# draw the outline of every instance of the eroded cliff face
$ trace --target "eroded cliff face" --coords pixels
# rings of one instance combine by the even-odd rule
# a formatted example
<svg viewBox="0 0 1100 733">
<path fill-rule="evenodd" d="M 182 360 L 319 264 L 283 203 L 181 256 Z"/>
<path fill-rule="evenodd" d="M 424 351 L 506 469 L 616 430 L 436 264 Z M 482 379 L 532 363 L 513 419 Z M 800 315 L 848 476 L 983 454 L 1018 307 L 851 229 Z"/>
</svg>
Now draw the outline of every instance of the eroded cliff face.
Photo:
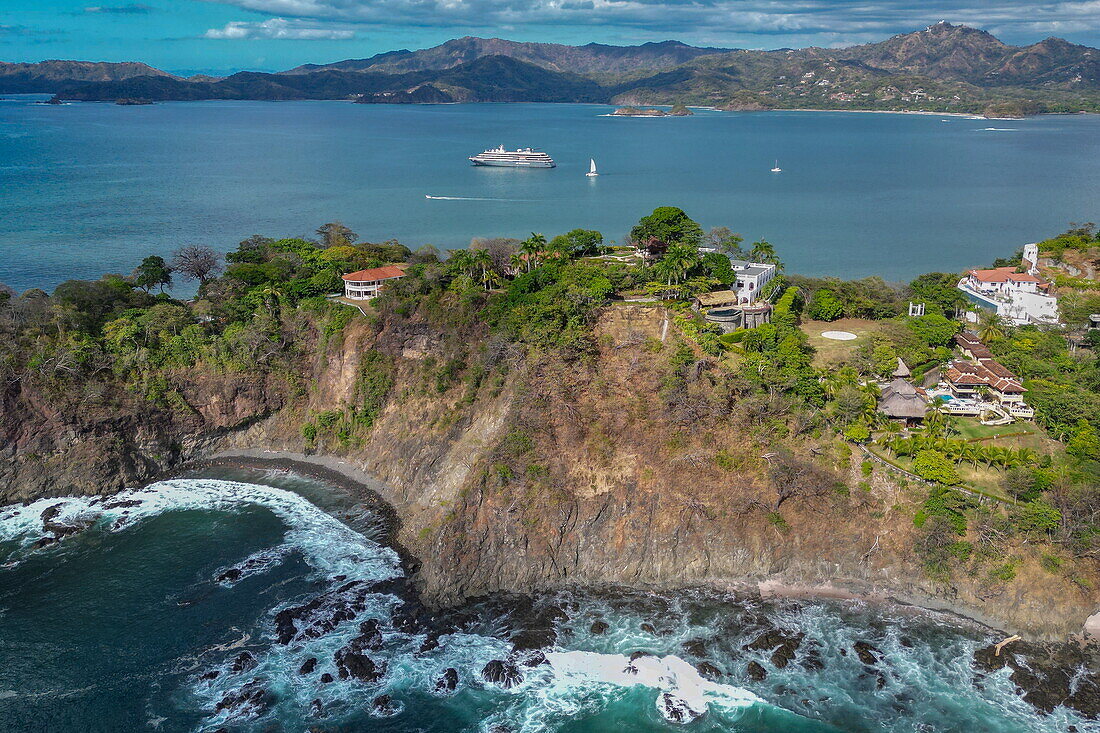
<svg viewBox="0 0 1100 733">
<path fill-rule="evenodd" d="M 607 309 L 596 326 L 597 353 L 568 359 L 559 354 L 528 356 L 486 342 L 484 334 L 456 338 L 415 319 L 387 323 L 379 332 L 365 326 L 353 328 L 316 363 L 315 384 L 307 402 L 226 439 L 222 447 L 303 451 L 300 425 L 308 416 L 347 405 L 361 356 L 372 348 L 393 357 L 394 384 L 386 407 L 360 444 L 345 446 L 319 439 L 315 452 L 330 454 L 383 480 L 383 492 L 402 518 L 400 542 L 423 562 L 418 581 L 427 596 L 442 604 L 497 590 L 523 591 L 565 583 L 647 586 L 732 585 L 752 581 L 877 596 L 957 610 L 996 626 L 1037 638 L 1062 638 L 1077 633 L 1099 604 L 1094 594 L 1025 558 L 1007 584 L 980 573 L 943 582 L 930 581 L 915 555 L 913 513 L 926 496 L 925 486 L 904 486 L 878 470 L 867 479 L 859 471 L 860 460 L 833 442 L 802 436 L 793 459 L 839 477 L 844 487 L 798 491 L 782 502 L 769 475 L 773 466 L 774 418 L 783 407 L 766 399 L 740 397 L 736 381 L 703 359 L 673 368 L 674 331 L 663 308 L 619 306 Z M 433 379 L 441 364 L 461 352 L 468 362 L 483 364 L 486 374 L 475 390 L 463 382 L 440 392 Z"/>
<path fill-rule="evenodd" d="M 0 389 L 0 505 L 45 496 L 109 494 L 138 485 L 184 461 L 202 456 L 224 435 L 270 415 L 283 406 L 285 386 L 277 381 L 244 376 L 207 374 L 197 370 L 176 380 L 176 404 L 171 408 L 156 405 L 110 382 L 73 383 L 66 392 L 58 393 L 56 385 L 38 381 L 31 374 Z"/>
<path fill-rule="evenodd" d="M 480 331 L 440 328 L 417 316 L 354 321 L 302 366 L 305 389 L 293 396 L 285 385 L 221 377 L 197 379 L 184 393 L 191 410 L 153 411 L 131 403 L 112 411 L 53 413 L 27 395 L 6 395 L 4 409 L 29 411 L 8 434 L 0 466 L 5 502 L 38 495 L 108 492 L 149 478 L 186 460 L 224 451 L 286 451 L 327 457 L 375 475 L 401 520 L 398 540 L 423 563 L 417 580 L 427 597 L 442 604 L 497 590 L 524 591 L 566 583 L 675 587 L 764 581 L 886 597 L 959 610 L 1001 628 L 1037 638 L 1062 638 L 1077 633 L 1099 604 L 1095 594 L 1025 558 L 1010 583 L 959 574 L 948 583 L 929 580 L 914 553 L 913 512 L 927 494 L 922 486 L 906 486 L 877 471 L 867 479 L 859 472 L 859 459 L 834 441 L 804 435 L 789 440 L 790 454 L 776 455 L 783 400 L 744 396 L 736 379 L 697 355 L 686 359 L 663 308 L 615 305 L 600 315 L 593 354 L 527 354 Z M 348 433 L 323 429 L 311 440 L 301 426 L 353 414 L 364 401 L 364 371 L 384 369 L 389 383 L 383 409 Z M 788 487 L 776 482 L 776 462 L 788 462 Z"/>
</svg>

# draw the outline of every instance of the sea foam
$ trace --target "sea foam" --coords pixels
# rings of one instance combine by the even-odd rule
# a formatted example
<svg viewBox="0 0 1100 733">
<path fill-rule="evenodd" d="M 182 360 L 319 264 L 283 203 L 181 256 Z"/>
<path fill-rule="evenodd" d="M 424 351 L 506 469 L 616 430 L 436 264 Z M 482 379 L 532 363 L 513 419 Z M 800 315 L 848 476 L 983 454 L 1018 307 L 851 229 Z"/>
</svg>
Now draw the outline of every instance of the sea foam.
<svg viewBox="0 0 1100 733">
<path fill-rule="evenodd" d="M 320 575 L 331 577 L 342 575 L 349 579 L 376 581 L 401 576 L 398 554 L 393 550 L 373 542 L 295 493 L 274 487 L 209 479 L 175 479 L 152 484 L 142 489 L 125 491 L 111 497 L 75 497 L 56 499 L 41 499 L 26 505 L 0 508 L 0 541 L 20 541 L 26 548 L 48 533 L 41 516 L 48 508 L 59 506 L 51 522 L 59 524 L 95 524 L 113 531 L 123 530 L 144 519 L 169 511 L 191 510 L 234 511 L 247 506 L 260 506 L 274 513 L 286 526 L 285 544 L 300 551 L 309 565 Z"/>
</svg>

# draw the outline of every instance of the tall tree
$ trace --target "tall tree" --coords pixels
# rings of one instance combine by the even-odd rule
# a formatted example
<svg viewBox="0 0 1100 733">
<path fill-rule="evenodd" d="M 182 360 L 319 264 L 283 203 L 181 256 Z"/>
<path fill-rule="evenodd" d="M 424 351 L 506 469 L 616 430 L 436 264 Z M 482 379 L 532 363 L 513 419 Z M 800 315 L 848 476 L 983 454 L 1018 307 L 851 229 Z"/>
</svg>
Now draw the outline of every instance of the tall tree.
<svg viewBox="0 0 1100 733">
<path fill-rule="evenodd" d="M 170 286 L 172 281 L 171 276 L 172 271 L 162 257 L 153 255 L 143 258 L 141 264 L 130 274 L 133 284 L 147 292 L 153 287 L 159 286 L 162 293 L 165 286 Z"/>
<path fill-rule="evenodd" d="M 317 233 L 324 247 L 345 246 L 352 244 L 358 239 L 358 235 L 348 227 L 339 222 L 330 222 L 323 225 L 317 229 Z"/>
<path fill-rule="evenodd" d="M 743 241 L 743 237 L 731 231 L 728 227 L 723 226 L 719 226 L 711 229 L 706 236 L 707 243 L 718 251 L 731 257 L 741 257 L 744 253 L 740 245 Z"/>
<path fill-rule="evenodd" d="M 211 247 L 200 245 L 189 245 L 177 249 L 173 256 L 172 263 L 172 271 L 181 273 L 187 280 L 198 279 L 201 285 L 205 283 L 220 270 L 220 257 Z"/>
<path fill-rule="evenodd" d="M 999 339 L 1004 337 L 1005 333 L 1001 319 L 995 312 L 989 310 L 983 309 L 980 318 L 978 332 L 979 337 L 986 342 Z"/>
<path fill-rule="evenodd" d="M 697 247 L 703 239 L 703 232 L 699 224 L 693 220 L 679 207 L 666 206 L 656 208 L 650 215 L 643 217 L 630 233 L 631 239 L 636 243 L 646 243 L 651 239 L 656 239 L 667 245 L 682 244 Z"/>
</svg>

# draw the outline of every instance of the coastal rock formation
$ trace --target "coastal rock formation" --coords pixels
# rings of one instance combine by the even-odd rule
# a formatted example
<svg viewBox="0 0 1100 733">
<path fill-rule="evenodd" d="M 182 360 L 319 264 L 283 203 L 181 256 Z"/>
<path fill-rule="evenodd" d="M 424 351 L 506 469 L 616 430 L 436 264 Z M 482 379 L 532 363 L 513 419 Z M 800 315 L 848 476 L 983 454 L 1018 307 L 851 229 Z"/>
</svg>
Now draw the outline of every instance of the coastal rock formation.
<svg viewBox="0 0 1100 733">
<path fill-rule="evenodd" d="M 1041 711 L 1051 713 L 1058 705 L 1064 705 L 1092 718 L 1100 717 L 1100 649 L 1070 644 L 1040 644 L 1016 641 L 999 649 L 994 645 L 975 651 L 974 666 L 977 671 L 977 684 L 988 673 L 1007 668 L 1012 670 L 1009 679 L 1016 684 L 1024 699 Z"/>
<path fill-rule="evenodd" d="M 831 594 L 862 594 L 951 609 L 1032 638 L 1062 639 L 1081 630 L 1084 620 L 1097 611 L 1095 598 L 1069 579 L 1024 561 L 1009 582 L 959 576 L 947 583 L 931 579 L 913 559 L 913 502 L 886 477 L 877 478 L 871 492 L 837 492 L 834 481 L 859 482 L 858 461 L 829 444 L 789 460 L 825 466 L 828 490 L 783 501 L 783 531 L 770 524 L 764 507 L 777 501 L 759 425 L 769 407 L 740 397 L 736 384 L 696 353 L 685 366 L 673 365 L 668 313 L 658 307 L 607 308 L 595 325 L 595 337 L 583 359 L 565 350 L 529 358 L 514 346 L 491 339 L 481 323 L 460 331 L 417 314 L 389 315 L 377 322 L 353 318 L 337 339 L 303 344 L 302 382 L 312 387 L 296 397 L 281 380 L 195 371 L 180 375 L 175 388 L 191 410 L 171 410 L 140 401 L 119 388 L 105 402 L 67 408 L 28 380 L 0 385 L 0 490 L 4 503 L 48 495 L 112 492 L 222 450 L 260 460 L 276 450 L 368 480 L 396 512 L 395 540 L 421 563 L 413 579 L 431 607 L 493 592 L 610 584 L 665 588 L 766 580 L 781 592 L 806 592 L 825 586 Z M 390 370 L 391 397 L 354 446 L 322 434 L 307 446 L 301 427 L 310 414 L 345 410 L 356 398 L 357 382 L 367 354 L 379 354 Z M 352 584 L 276 616 L 276 633 L 281 643 L 322 633 L 361 611 L 369 586 Z M 431 608 L 408 603 L 393 621 L 398 631 L 443 634 Z M 450 360 L 467 365 L 476 353 L 484 379 L 435 388 L 437 366 Z M 544 638 L 518 636 L 517 646 L 544 647 Z M 774 644 L 777 666 L 795 652 Z M 414 356 L 431 343 L 432 360 Z M 362 649 L 378 643 L 370 632 Z M 720 449 L 730 460 L 715 461 Z"/>
</svg>

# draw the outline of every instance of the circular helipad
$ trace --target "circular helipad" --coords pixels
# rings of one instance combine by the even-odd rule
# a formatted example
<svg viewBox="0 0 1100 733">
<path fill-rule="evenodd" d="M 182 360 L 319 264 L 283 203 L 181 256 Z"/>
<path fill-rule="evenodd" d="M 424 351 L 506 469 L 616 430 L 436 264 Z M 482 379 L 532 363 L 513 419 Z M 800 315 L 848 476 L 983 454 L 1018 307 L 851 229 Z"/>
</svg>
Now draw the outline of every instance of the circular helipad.
<svg viewBox="0 0 1100 733">
<path fill-rule="evenodd" d="M 829 331 L 825 331 L 821 333 L 822 337 L 827 339 L 841 341 L 849 341 L 857 339 L 857 335 L 846 331 L 837 331 L 831 330 Z"/>
</svg>

